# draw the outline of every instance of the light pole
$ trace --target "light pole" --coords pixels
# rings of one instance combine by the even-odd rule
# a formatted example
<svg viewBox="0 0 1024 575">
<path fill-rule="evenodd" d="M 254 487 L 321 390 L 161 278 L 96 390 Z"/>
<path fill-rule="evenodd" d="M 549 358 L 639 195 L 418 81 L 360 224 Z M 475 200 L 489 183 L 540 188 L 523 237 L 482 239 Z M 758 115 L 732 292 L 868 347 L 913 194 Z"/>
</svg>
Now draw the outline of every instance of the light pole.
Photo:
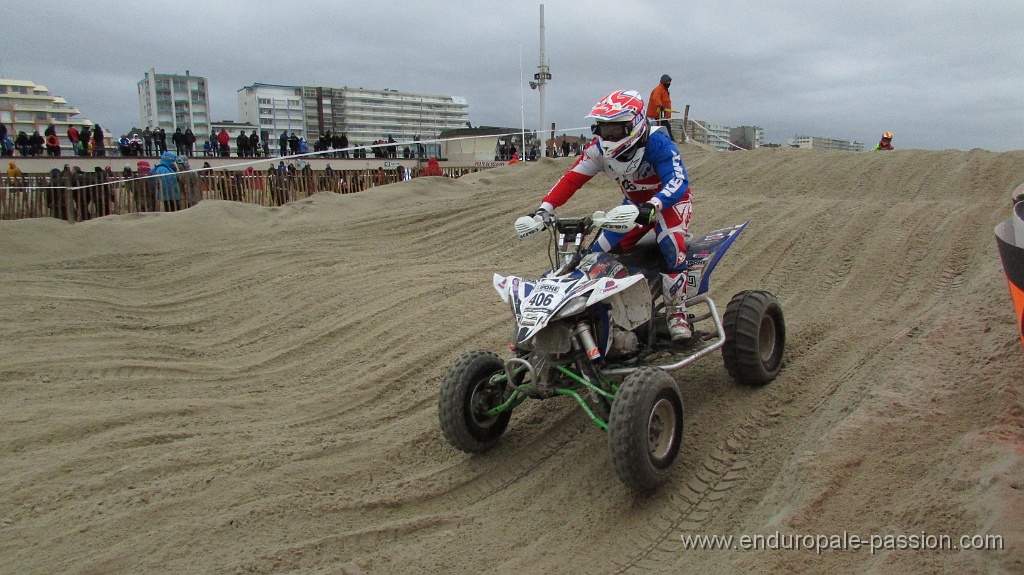
<svg viewBox="0 0 1024 575">
<path fill-rule="evenodd" d="M 545 111 L 545 88 L 546 84 L 551 78 L 549 67 L 545 59 L 544 4 L 540 4 L 540 59 L 538 68 L 538 72 L 534 74 L 534 81 L 530 83 L 531 89 L 538 89 L 540 98 L 540 124 L 538 135 L 540 139 L 541 152 L 540 157 L 546 157 L 547 153 L 547 149 L 546 145 L 547 135 Z"/>
</svg>

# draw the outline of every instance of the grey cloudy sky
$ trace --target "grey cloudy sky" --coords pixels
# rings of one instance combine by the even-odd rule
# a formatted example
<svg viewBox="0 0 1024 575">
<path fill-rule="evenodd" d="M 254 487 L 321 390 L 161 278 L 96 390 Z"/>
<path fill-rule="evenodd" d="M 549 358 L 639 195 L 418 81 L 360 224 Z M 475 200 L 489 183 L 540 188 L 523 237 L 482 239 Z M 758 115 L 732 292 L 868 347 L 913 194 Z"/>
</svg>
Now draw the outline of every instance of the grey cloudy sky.
<svg viewBox="0 0 1024 575">
<path fill-rule="evenodd" d="M 599 97 L 617 88 L 637 88 L 646 98 L 663 73 L 671 74 L 673 107 L 691 106 L 691 117 L 729 126 L 760 125 L 768 142 L 783 143 L 795 134 L 853 139 L 872 146 L 884 130 L 893 131 L 897 148 L 1024 150 L 1024 3 L 1017 0 L 859 0 L 851 3 L 828 0 L 545 0 L 545 50 L 553 77 L 546 90 L 546 118 L 560 130 L 586 126 L 583 117 Z M 213 120 L 238 120 L 236 91 L 254 83 L 361 87 L 466 97 L 473 125 L 520 126 L 523 115 L 528 129 L 538 128 L 540 96 L 520 81 L 520 53 L 526 80 L 531 79 L 539 61 L 539 2 L 452 0 L 437 2 L 378 0 L 240 0 L 110 1 L 4 0 L 4 48 L 0 55 L 0 76 L 39 82 L 80 109 L 83 116 L 117 133 L 140 123 L 136 85 L 150 67 L 161 73 L 189 73 L 208 78 Z"/>
</svg>

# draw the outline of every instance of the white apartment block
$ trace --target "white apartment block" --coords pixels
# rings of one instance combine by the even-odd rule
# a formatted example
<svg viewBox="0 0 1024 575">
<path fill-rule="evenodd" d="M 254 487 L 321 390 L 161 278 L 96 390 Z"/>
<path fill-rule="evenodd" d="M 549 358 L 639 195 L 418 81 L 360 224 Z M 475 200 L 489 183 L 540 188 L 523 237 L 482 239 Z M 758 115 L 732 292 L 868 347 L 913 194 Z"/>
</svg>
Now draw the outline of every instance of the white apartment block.
<svg viewBox="0 0 1024 575">
<path fill-rule="evenodd" d="M 185 75 L 169 74 L 157 74 L 154 69 L 150 69 L 138 84 L 140 115 L 143 127 L 162 127 L 170 136 L 179 127 L 183 133 L 190 127 L 200 142 L 208 138 L 211 130 L 211 122 L 208 85 L 205 78 L 191 75 L 186 69 Z"/>
<path fill-rule="evenodd" d="M 461 97 L 399 92 L 395 90 L 370 90 L 359 88 L 327 88 L 305 87 L 306 124 L 311 138 L 317 138 L 322 131 L 341 132 L 346 134 L 350 142 L 365 144 L 391 136 L 397 141 L 427 140 L 436 138 L 444 131 L 468 127 L 468 103 Z"/>
<path fill-rule="evenodd" d="M 79 130 L 83 126 L 94 126 L 90 120 L 83 118 L 74 118 L 80 113 L 78 109 L 69 105 L 64 98 L 50 93 L 46 87 L 27 80 L 4 79 L 0 78 L 0 122 L 7 126 L 8 134 L 12 141 L 16 139 L 17 133 L 22 131 L 31 136 L 36 130 L 42 135 L 49 125 L 54 125 L 58 136 L 65 151 L 70 151 L 71 147 L 66 137 L 67 128 L 74 124 Z"/>
<path fill-rule="evenodd" d="M 345 133 L 351 146 L 368 144 L 391 137 L 399 142 L 434 139 L 443 131 L 467 127 L 468 118 L 468 104 L 465 99 L 459 97 L 398 92 L 394 90 L 373 90 L 345 87 L 337 88 L 310 86 L 283 86 L 264 84 L 254 84 L 238 91 L 239 120 L 259 126 L 272 139 L 278 138 L 282 131 L 293 132 L 311 144 L 323 133 Z"/>
<path fill-rule="evenodd" d="M 282 132 L 293 133 L 300 138 L 309 139 L 305 128 L 301 87 L 255 83 L 238 91 L 237 98 L 240 122 L 258 126 L 261 138 L 268 137 L 275 143 Z"/>
<path fill-rule="evenodd" d="M 734 148 L 730 143 L 730 127 L 711 123 L 703 120 L 694 121 L 697 125 L 694 130 L 693 139 L 698 142 L 711 146 L 720 151 L 728 151 Z"/>
<path fill-rule="evenodd" d="M 789 146 L 798 148 L 849 151 L 863 151 L 863 144 L 855 141 L 829 138 L 808 136 L 797 136 L 788 140 Z"/>
</svg>

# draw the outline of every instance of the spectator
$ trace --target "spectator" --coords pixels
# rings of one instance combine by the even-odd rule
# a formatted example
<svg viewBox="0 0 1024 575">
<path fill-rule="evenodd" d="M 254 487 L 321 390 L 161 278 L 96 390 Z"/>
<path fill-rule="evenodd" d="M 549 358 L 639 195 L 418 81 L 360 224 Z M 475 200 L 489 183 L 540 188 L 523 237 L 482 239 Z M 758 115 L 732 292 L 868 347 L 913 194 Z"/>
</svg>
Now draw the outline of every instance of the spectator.
<svg viewBox="0 0 1024 575">
<path fill-rule="evenodd" d="M 249 136 L 249 149 L 252 157 L 256 157 L 260 155 L 260 138 L 255 129 L 254 128 Z"/>
<path fill-rule="evenodd" d="M 121 156 L 126 157 L 130 156 L 130 142 L 127 135 L 122 134 L 118 141 L 118 145 Z"/>
<path fill-rule="evenodd" d="M 0 149 L 0 156 L 7 157 L 13 157 L 15 148 L 14 143 L 9 134 L 5 134 L 1 137 L 0 144 L 1 148 Z"/>
<path fill-rule="evenodd" d="M 186 129 L 184 135 L 185 149 L 187 157 L 192 157 L 194 153 L 194 146 L 197 139 L 190 127 Z"/>
<path fill-rule="evenodd" d="M 147 180 L 134 181 L 133 192 L 136 202 L 137 210 L 141 212 L 156 212 L 156 195 L 152 189 L 152 180 Z M 150 175 L 151 169 L 151 165 L 148 161 L 142 160 L 137 162 L 137 175 L 141 178 Z"/>
<path fill-rule="evenodd" d="M 187 157 L 179 157 L 175 159 L 178 176 L 179 185 L 185 209 L 191 207 L 202 201 L 199 178 L 198 173 L 191 170 Z"/>
<path fill-rule="evenodd" d="M 287 132 L 282 132 L 279 139 L 280 152 L 280 156 L 283 157 L 287 155 L 288 139 Z"/>
<path fill-rule="evenodd" d="M 292 155 L 297 155 L 299 152 L 299 138 L 292 131 L 289 136 L 288 141 L 289 149 Z"/>
<path fill-rule="evenodd" d="M 185 154 L 185 144 L 184 135 L 179 126 L 172 135 L 172 142 L 175 147 L 177 156 L 181 156 Z"/>
<path fill-rule="evenodd" d="M 22 173 L 13 160 L 9 161 L 9 167 L 7 170 L 7 177 L 13 179 L 22 177 Z"/>
<path fill-rule="evenodd" d="M 51 133 L 46 136 L 46 149 L 48 157 L 59 157 L 61 150 L 59 139 L 55 133 Z"/>
<path fill-rule="evenodd" d="M 230 138 L 228 134 L 223 127 L 217 137 L 220 150 L 220 155 L 223 157 L 229 157 L 230 153 Z"/>
<path fill-rule="evenodd" d="M 51 216 L 58 219 L 69 220 L 69 213 L 67 205 L 67 191 L 65 187 L 67 184 L 61 170 L 56 168 L 50 169 L 50 176 L 47 189 L 45 195 Z M 70 172 L 69 168 L 65 164 L 65 171 Z"/>
<path fill-rule="evenodd" d="M 96 185 L 93 189 L 94 206 L 96 209 L 95 217 L 103 217 L 111 214 L 111 203 L 113 196 L 111 186 L 107 184 L 109 173 L 109 167 L 105 170 L 97 165 L 94 169 L 94 180 Z"/>
<path fill-rule="evenodd" d="M 430 156 L 428 160 L 428 164 L 421 174 L 424 176 L 443 176 L 443 172 L 436 157 Z"/>
<path fill-rule="evenodd" d="M 154 132 L 154 137 L 156 145 L 156 154 L 161 154 L 168 151 L 167 146 L 167 138 L 165 129 L 161 127 Z"/>
<path fill-rule="evenodd" d="M 42 156 L 45 145 L 45 138 L 42 136 L 37 129 L 30 138 L 29 136 L 30 152 L 30 156 Z"/>
<path fill-rule="evenodd" d="M 340 154 L 340 158 L 349 158 L 349 154 L 348 150 L 349 144 L 347 136 L 343 133 L 338 137 L 338 141 L 334 148 L 341 148 Z"/>
<path fill-rule="evenodd" d="M 164 152 L 160 158 L 160 163 L 151 171 L 151 175 L 159 177 L 150 178 L 152 192 L 162 204 L 164 211 L 169 212 L 177 211 L 181 197 L 175 170 L 176 153 Z"/>
<path fill-rule="evenodd" d="M 652 119 L 654 124 L 665 127 L 667 131 L 669 138 L 674 141 L 669 121 L 673 112 L 669 90 L 672 80 L 669 75 L 665 74 L 660 77 L 660 82 L 651 93 L 647 108 L 647 117 Z"/>
<path fill-rule="evenodd" d="M 100 126 L 101 125 L 96 124 L 93 129 L 93 146 L 95 155 L 101 157 L 105 156 L 105 149 L 104 132 Z"/>
<path fill-rule="evenodd" d="M 30 147 L 29 138 L 25 131 L 19 131 L 19 132 L 15 140 L 15 144 L 16 148 L 23 158 L 24 157 L 28 156 L 30 152 Z"/>
<path fill-rule="evenodd" d="M 67 137 L 71 145 L 73 155 L 79 155 L 80 141 L 79 132 L 74 125 L 69 125 L 66 132 Z"/>
<path fill-rule="evenodd" d="M 144 152 L 146 157 L 151 157 L 153 150 L 153 133 L 148 125 L 143 132 L 142 137 L 144 142 L 145 150 Z"/>
<path fill-rule="evenodd" d="M 249 141 L 248 136 L 243 132 L 245 131 L 241 131 L 236 138 L 237 153 L 240 158 L 249 156 Z"/>
<path fill-rule="evenodd" d="M 142 156 L 144 152 L 143 141 L 138 134 L 133 132 L 129 137 L 131 154 L 133 156 Z"/>
<path fill-rule="evenodd" d="M 214 149 L 213 145 L 211 144 L 210 140 L 205 140 L 203 148 L 204 157 L 208 157 L 213 155 Z"/>
</svg>

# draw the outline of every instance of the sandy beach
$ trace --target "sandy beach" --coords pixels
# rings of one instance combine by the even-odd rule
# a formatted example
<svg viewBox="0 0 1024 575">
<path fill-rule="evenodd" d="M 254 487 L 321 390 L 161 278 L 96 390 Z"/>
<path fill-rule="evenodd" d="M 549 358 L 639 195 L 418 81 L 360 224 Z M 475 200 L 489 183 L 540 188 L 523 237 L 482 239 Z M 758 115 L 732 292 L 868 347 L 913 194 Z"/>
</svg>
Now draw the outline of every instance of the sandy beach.
<svg viewBox="0 0 1024 575">
<path fill-rule="evenodd" d="M 689 145 L 681 147 L 693 183 L 693 233 L 751 221 L 714 273 L 711 293 L 720 311 L 739 290 L 766 289 L 778 296 L 787 317 L 788 346 L 782 372 L 770 386 L 754 389 L 732 383 L 717 353 L 675 373 L 686 411 L 685 443 L 672 478 L 654 493 L 635 495 L 619 481 L 609 459 L 606 437 L 569 398 L 527 402 L 517 409 L 497 449 L 472 457 L 447 445 L 437 422 L 437 388 L 451 362 L 469 348 L 504 351 L 513 320 L 491 285 L 492 272 L 537 276 L 547 265 L 544 241 L 518 240 L 513 219 L 532 210 L 573 159 L 516 164 L 456 178 L 422 178 L 348 195 L 324 193 L 275 209 L 211 199 L 183 212 L 112 216 L 75 224 L 49 219 L 3 221 L 0 231 L 0 574 L 219 573 L 401 574 L 446 573 L 733 573 L 1008 574 L 1024 573 L 1024 356 L 992 229 L 1010 213 L 1008 194 L 1024 180 L 1024 152 L 902 150 L 861 154 L 782 149 L 720 154 Z M 946 536 L 998 536 L 1001 549 L 700 550 L 683 546 L 687 535 Z M 613 182 L 595 177 L 559 214 L 588 214 L 619 202 Z"/>
</svg>

